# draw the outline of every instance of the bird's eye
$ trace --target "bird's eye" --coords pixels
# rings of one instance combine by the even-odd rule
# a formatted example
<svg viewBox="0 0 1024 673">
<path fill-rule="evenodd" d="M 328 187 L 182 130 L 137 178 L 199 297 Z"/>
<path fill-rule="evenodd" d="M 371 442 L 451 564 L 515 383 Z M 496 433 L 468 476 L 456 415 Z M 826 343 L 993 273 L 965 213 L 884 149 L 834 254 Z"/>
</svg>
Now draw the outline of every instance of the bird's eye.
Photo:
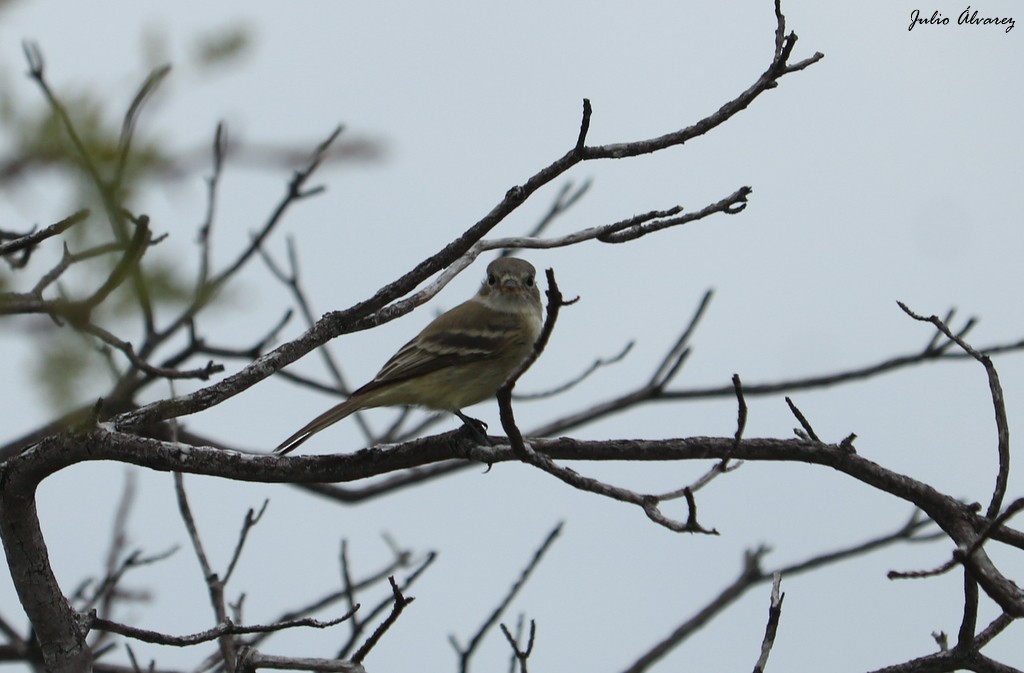
<svg viewBox="0 0 1024 673">
<path fill-rule="evenodd" d="M 525 279 L 525 283 L 526 287 L 533 287 L 535 282 L 533 276 L 527 276 Z"/>
<path fill-rule="evenodd" d="M 488 274 L 487 278 L 487 282 L 489 286 L 495 286 L 497 283 L 497 277 L 493 274 Z"/>
</svg>

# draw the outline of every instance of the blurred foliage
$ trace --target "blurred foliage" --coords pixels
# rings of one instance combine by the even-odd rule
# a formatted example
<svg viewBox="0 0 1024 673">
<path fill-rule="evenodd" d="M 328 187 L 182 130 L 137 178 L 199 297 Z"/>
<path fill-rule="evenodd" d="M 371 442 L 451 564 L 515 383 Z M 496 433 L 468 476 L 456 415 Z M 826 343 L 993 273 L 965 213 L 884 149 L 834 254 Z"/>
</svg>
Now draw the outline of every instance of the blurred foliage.
<svg viewBox="0 0 1024 673">
<path fill-rule="evenodd" d="M 57 170 L 67 176 L 73 189 L 70 199 L 75 208 L 87 207 L 96 213 L 103 213 L 103 205 L 100 193 L 84 168 L 80 153 L 72 142 L 60 116 L 48 105 L 44 112 L 12 119 L 11 130 L 17 140 L 14 152 L 20 157 L 29 157 L 34 164 Z M 110 121 L 109 103 L 96 93 L 84 92 L 60 97 L 90 160 L 102 177 L 108 181 L 115 173 L 120 154 L 119 142 L 120 124 Z M 171 160 L 169 155 L 159 143 L 136 137 L 127 156 L 125 172 L 117 197 L 125 206 L 130 203 L 137 188 L 144 187 L 147 179 L 155 176 L 156 169 Z M 84 227 L 73 227 L 70 232 L 81 232 L 89 229 Z"/>
<path fill-rule="evenodd" d="M 35 90 L 23 100 L 13 97 L 8 72 L 25 72 L 25 63 L 0 65 L 0 188 L 9 192 L 40 177 L 47 176 L 47 212 L 53 212 L 55 202 L 67 201 L 67 213 L 86 207 L 93 213 L 87 220 L 70 228 L 60 237 L 42 242 L 30 269 L 0 271 L 0 291 L 29 288 L 59 260 L 62 242 L 73 254 L 97 253 L 67 269 L 58 280 L 59 293 L 72 300 L 88 296 L 104 283 L 121 260 L 134 227 L 120 212 L 110 213 L 109 201 L 135 215 L 145 212 L 148 194 L 160 187 L 175 159 L 169 141 L 145 134 L 147 109 L 143 108 L 124 165 L 121 181 L 114 185 L 121 156 L 120 135 L 126 108 L 142 83 L 142 78 L 115 96 L 95 85 L 80 85 L 76 91 L 54 86 L 54 90 L 104 187 L 97 186 L 58 112 Z M 92 322 L 125 339 L 139 338 L 142 300 L 151 303 L 155 315 L 172 308 L 180 309 L 197 298 L 194 265 L 181 263 L 170 247 L 151 244 L 122 285 L 90 313 Z M 92 338 L 74 332 L 66 321 L 62 327 L 47 319 L 28 328 L 38 347 L 32 369 L 47 398 L 59 410 L 89 402 L 89 390 L 101 382 L 94 378 L 115 362 L 124 367 L 124 357 L 115 353 L 112 360 L 99 354 L 107 351 Z M 251 46 L 250 34 L 240 23 L 193 38 L 189 68 L 198 73 L 215 66 L 239 65 Z M 167 61 L 169 40 L 161 26 L 142 34 L 140 62 L 149 68 Z M 169 229 L 166 223 L 153 221 L 154 238 Z M 58 193 L 50 188 L 52 178 L 57 179 Z M 201 301 L 210 300 L 203 287 Z M 219 292 L 215 300 L 221 302 L 225 296 Z M 0 10 L 9 4 L 0 0 Z"/>
<path fill-rule="evenodd" d="M 207 33 L 197 38 L 194 42 L 194 51 L 198 64 L 205 67 L 225 65 L 245 55 L 251 46 L 252 38 L 249 30 L 240 25 L 235 25 L 213 32 Z"/>
<path fill-rule="evenodd" d="M 150 297 L 160 304 L 180 308 L 185 306 L 195 296 L 195 288 L 192 279 L 183 278 L 181 266 L 168 259 L 154 256 L 143 265 L 146 287 Z M 129 283 L 120 287 L 106 303 L 108 309 L 122 316 L 130 316 L 137 310 L 138 305 Z M 213 301 L 218 302 L 225 300 L 225 295 L 219 291 Z"/>
<path fill-rule="evenodd" d="M 40 386 L 50 404 L 61 410 L 72 408 L 82 403 L 87 394 L 87 389 L 102 372 L 100 352 L 93 345 L 70 330 L 50 330 L 45 337 L 37 340 L 38 352 L 37 358 L 32 365 L 33 378 Z"/>
</svg>

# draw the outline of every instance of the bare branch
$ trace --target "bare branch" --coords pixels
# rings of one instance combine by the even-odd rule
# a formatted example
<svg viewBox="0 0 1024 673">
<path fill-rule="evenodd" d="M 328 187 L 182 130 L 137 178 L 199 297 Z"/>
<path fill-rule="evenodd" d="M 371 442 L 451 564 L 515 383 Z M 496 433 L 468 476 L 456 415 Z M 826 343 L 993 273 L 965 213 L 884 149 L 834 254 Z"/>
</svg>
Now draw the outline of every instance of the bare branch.
<svg viewBox="0 0 1024 673">
<path fill-rule="evenodd" d="M 293 239 L 289 237 L 287 241 L 287 247 L 290 270 L 287 274 L 282 270 L 278 266 L 267 252 L 261 248 L 260 255 L 273 275 L 288 288 L 299 307 L 308 327 L 312 327 L 316 321 L 308 299 L 299 279 L 299 268 L 298 257 Z M 339 366 L 326 345 L 318 350 L 328 371 L 331 375 L 335 382 L 335 389 L 328 391 L 336 394 L 340 393 L 347 395 L 351 390 Z M 364 414 L 357 411 L 353 415 L 365 438 L 370 443 L 374 443 L 378 438 L 369 426 Z M 281 373 L 287 375 L 288 371 Z"/>
<path fill-rule="evenodd" d="M 7 620 L 0 616 L 0 632 L 6 637 L 10 644 L 12 646 L 19 650 L 21 650 L 26 647 L 27 643 L 22 637 Z"/>
<path fill-rule="evenodd" d="M 63 244 L 63 252 L 61 260 L 48 272 L 42 275 L 31 291 L 32 295 L 42 300 L 42 294 L 45 289 L 58 280 L 63 273 L 74 264 L 103 255 L 123 252 L 126 248 L 126 244 L 112 242 L 98 245 L 78 253 L 71 253 L 66 243 Z M 152 238 L 150 245 L 156 244 L 156 240 Z M 52 310 L 48 306 L 46 310 Z"/>
<path fill-rule="evenodd" d="M 964 652 L 968 652 L 974 650 L 975 634 L 977 624 L 979 597 L 979 585 L 966 570 L 963 574 L 964 592 L 964 603 L 961 624 L 958 632 L 956 648 Z"/>
<path fill-rule="evenodd" d="M 886 575 L 891 579 L 919 579 L 937 576 L 947 572 L 963 562 L 982 547 L 987 540 L 997 536 L 1000 531 L 1005 528 L 1005 523 L 1013 516 L 1024 509 L 1024 497 L 1016 500 L 1007 507 L 1005 511 L 993 520 L 988 521 L 980 533 L 965 547 L 954 550 L 952 558 L 941 566 L 932 570 L 899 572 L 891 571 Z"/>
<path fill-rule="evenodd" d="M 697 524 L 695 502 L 691 493 L 685 488 L 683 492 L 689 507 L 688 519 L 685 523 L 672 520 L 662 514 L 659 508 L 659 500 L 653 495 L 642 495 L 580 475 L 574 471 L 558 466 L 549 458 L 533 450 L 525 441 L 515 422 L 511 402 L 511 393 L 518 379 L 533 363 L 544 349 L 552 331 L 560 308 L 570 302 L 564 302 L 552 270 L 547 269 L 548 288 L 546 292 L 548 298 L 546 319 L 533 351 L 497 393 L 501 421 L 512 449 L 520 460 L 545 471 L 573 487 L 639 506 L 651 520 L 675 532 L 693 532 L 716 534 L 714 530 L 707 530 Z"/>
<path fill-rule="evenodd" d="M 98 584 L 89 596 L 85 595 L 85 586 L 72 594 L 72 599 L 79 599 L 83 601 L 81 610 L 89 610 L 100 601 L 104 603 L 103 614 L 110 614 L 110 605 L 115 598 L 124 598 L 124 592 L 117 591 L 118 584 L 122 578 L 129 570 L 157 563 L 168 558 L 178 551 L 178 547 L 175 545 L 162 552 L 148 556 L 142 556 L 141 550 L 136 550 L 127 555 L 120 564 L 110 569 L 105 577 Z M 91 584 L 90 580 L 85 584 Z"/>
<path fill-rule="evenodd" d="M 592 107 L 589 98 L 583 98 L 583 110 L 579 134 L 575 148 L 577 153 L 582 154 L 586 145 L 586 140 L 590 125 L 590 121 L 592 114 Z"/>
<path fill-rule="evenodd" d="M 895 531 L 846 548 L 821 554 L 773 571 L 762 571 L 761 562 L 770 549 L 764 546 L 746 552 L 742 569 L 738 577 L 692 617 L 681 624 L 668 636 L 656 644 L 633 663 L 624 673 L 640 673 L 647 670 L 671 651 L 733 604 L 752 587 L 776 576 L 785 575 L 789 577 L 846 559 L 851 558 L 900 542 L 912 541 L 914 533 L 930 523 L 912 515 L 910 520 Z"/>
<path fill-rule="evenodd" d="M 28 261 L 31 250 L 44 240 L 61 234 L 75 225 L 87 219 L 91 212 L 87 209 L 82 209 L 69 216 L 41 230 L 18 236 L 9 235 L 0 231 L 0 240 L 8 238 L 9 242 L 0 244 L 0 256 L 7 256 L 19 251 L 25 251 L 20 260 L 8 260 L 13 268 L 23 267 Z"/>
<path fill-rule="evenodd" d="M 405 597 L 392 576 L 388 578 L 392 588 L 394 599 L 394 604 L 393 609 L 388 618 L 384 620 L 367 640 L 356 652 L 351 659 L 355 663 L 361 663 L 386 632 L 397 620 L 406 607 L 415 599 L 412 597 Z"/>
<path fill-rule="evenodd" d="M 547 436 L 580 426 L 614 412 L 623 410 L 642 403 L 662 398 L 666 393 L 665 388 L 676 376 L 691 351 L 689 342 L 712 299 L 713 291 L 709 289 L 705 293 L 687 324 L 675 342 L 655 369 L 648 382 L 632 391 L 593 406 L 583 411 L 568 415 L 530 431 L 531 436 Z M 730 394 L 735 394 L 735 385 L 729 388 Z"/>
<path fill-rule="evenodd" d="M 926 350 L 891 358 L 872 364 L 857 368 L 815 376 L 785 380 L 772 383 L 744 384 L 744 391 L 749 396 L 776 395 L 782 393 L 827 387 L 867 379 L 914 365 L 935 360 L 967 360 L 971 356 L 961 353 L 946 353 L 935 350 Z M 663 401 L 673 401 L 697 399 L 711 399 L 719 397 L 730 397 L 735 394 L 732 385 L 724 385 L 707 388 L 694 388 L 682 390 L 667 390 L 658 398 Z M 978 350 L 983 354 L 989 356 L 1024 350 L 1024 340 L 1014 342 L 998 344 Z"/>
<path fill-rule="evenodd" d="M 138 265 L 138 260 L 148 243 L 136 245 L 141 228 L 148 239 L 147 218 L 133 218 L 120 202 L 120 181 L 123 176 L 119 169 L 114 181 L 108 181 L 101 173 L 78 133 L 65 107 L 52 91 L 44 75 L 44 65 L 41 53 L 34 43 L 24 42 L 23 47 L 30 68 L 29 75 L 39 86 L 51 108 L 57 116 L 71 141 L 80 162 L 101 199 L 114 235 L 118 242 L 127 241 L 126 220 L 131 220 L 136 226 L 136 234 L 122 261 L 110 276 L 107 284 L 91 299 L 100 302 L 105 295 L 103 290 L 113 289 L 129 276 L 132 280 L 131 287 L 141 315 L 147 337 L 154 334 L 154 315 L 147 282 Z M 129 109 L 121 142 L 124 147 L 123 160 L 126 156 L 134 115 L 131 107 L 137 108 L 161 79 L 160 75 L 143 86 L 140 95 Z M 137 257 L 128 254 L 137 250 Z M 88 308 L 97 305 L 85 303 Z"/>
<path fill-rule="evenodd" d="M 197 335 L 193 324 L 189 324 L 189 344 L 176 355 L 170 357 L 164 361 L 163 366 L 175 366 L 193 355 L 200 354 L 226 358 L 240 358 L 251 360 L 260 356 L 266 349 L 268 344 L 276 340 L 280 331 L 292 317 L 292 310 L 288 309 L 274 325 L 251 346 L 236 348 L 212 346 Z M 315 387 L 319 385 L 314 382 L 306 382 L 304 379 L 303 384 Z M 322 386 L 327 392 L 335 392 L 333 388 Z M 288 378 L 289 372 L 281 372 L 282 376 Z"/>
<path fill-rule="evenodd" d="M 259 511 L 255 512 L 252 508 L 248 510 L 240 531 L 239 539 L 236 545 L 227 569 L 224 574 L 223 584 L 227 585 L 239 559 L 246 540 L 250 531 L 261 519 L 269 503 L 269 499 L 265 499 Z"/>
<path fill-rule="evenodd" d="M 518 661 L 520 673 L 527 673 L 527 661 L 532 652 L 535 640 L 536 630 L 535 622 L 531 618 L 530 623 L 530 629 L 526 649 L 521 649 L 518 643 L 519 633 L 514 637 L 509 631 L 505 624 L 500 624 L 501 630 L 513 651 L 513 665 Z M 516 632 L 522 631 L 522 618 L 520 617 Z"/>
<path fill-rule="evenodd" d="M 920 511 L 915 510 L 907 521 L 893 532 L 836 551 L 818 555 L 801 562 L 795 563 L 778 569 L 775 571 L 787 576 L 816 569 L 850 557 L 865 554 L 897 542 L 917 542 L 937 539 L 938 534 L 933 535 L 919 536 L 919 532 L 926 527 L 932 525 L 932 521 L 921 516 Z"/>
<path fill-rule="evenodd" d="M 156 644 L 181 647 L 196 645 L 220 639 L 222 641 L 233 635 L 268 633 L 299 627 L 307 627 L 319 629 L 330 628 L 350 618 L 352 614 L 346 614 L 335 619 L 325 621 L 309 618 L 298 619 L 271 624 L 237 625 L 228 620 L 219 623 L 213 628 L 197 633 L 177 636 L 139 628 L 101 618 L 91 613 L 87 619 L 87 625 L 90 629 L 103 630 L 144 642 Z"/>
<path fill-rule="evenodd" d="M 342 592 L 346 600 L 351 611 L 357 604 L 355 597 L 355 587 L 349 571 L 349 564 L 347 552 L 347 541 L 342 538 L 339 558 L 340 568 L 342 576 Z M 354 640 L 360 632 L 362 625 L 360 620 L 358 614 L 353 614 L 353 618 L 350 623 L 352 629 L 351 638 Z"/>
<path fill-rule="evenodd" d="M 700 220 L 717 213 L 736 214 L 742 211 L 752 190 L 748 187 L 741 187 L 732 194 L 695 212 L 684 214 L 682 206 L 673 206 L 666 209 L 650 211 L 608 224 L 585 228 L 560 237 L 547 239 L 539 238 L 535 235 L 524 237 L 508 237 L 496 239 L 482 240 L 471 248 L 467 255 L 470 261 L 486 251 L 508 249 L 550 249 L 571 246 L 590 240 L 596 240 L 606 243 L 621 243 L 631 241 L 654 232 Z"/>
<path fill-rule="evenodd" d="M 211 376 L 224 370 L 224 366 L 210 361 L 203 367 L 187 370 L 179 370 L 171 368 L 153 366 L 137 354 L 131 343 L 122 340 L 103 328 L 87 320 L 78 326 L 81 331 L 92 335 L 121 352 L 125 355 L 134 367 L 143 372 L 164 379 L 193 379 L 208 380 Z"/>
<path fill-rule="evenodd" d="M 395 606 L 392 599 L 382 601 L 368 611 L 364 611 L 364 616 L 359 623 L 359 628 L 352 633 L 347 643 L 341 648 L 338 656 L 343 657 L 355 647 L 358 638 L 366 625 L 380 614 L 390 605 L 392 606 L 392 616 L 388 619 L 397 619 L 397 615 L 394 614 Z M 399 588 L 401 592 L 407 591 L 433 563 L 437 557 L 436 552 L 429 552 L 427 556 L 413 572 L 404 580 Z M 390 628 L 382 625 L 377 628 L 377 633 L 383 633 L 382 629 Z M 338 596 L 345 595 L 346 591 L 343 587 L 342 592 L 336 592 Z M 387 580 L 393 585 L 393 576 L 388 575 Z M 366 647 L 370 639 L 361 646 Z M 389 623 L 386 619 L 384 623 Z M 391 594 L 394 595 L 394 589 Z"/>
<path fill-rule="evenodd" d="M 329 659 L 284 657 L 263 654 L 251 648 L 247 648 L 240 654 L 239 665 L 239 670 L 248 673 L 261 669 L 314 671 L 320 673 L 365 673 L 365 669 L 361 664 L 350 661 L 337 659 L 333 660 Z"/>
<path fill-rule="evenodd" d="M 622 673 L 641 673 L 649 668 L 729 605 L 736 601 L 749 587 L 764 577 L 759 563 L 767 551 L 764 547 L 745 553 L 743 567 L 737 579 L 720 593 L 694 616 L 679 626 L 667 637 L 647 651 Z"/>
<path fill-rule="evenodd" d="M 979 650 L 986 645 L 1016 620 L 1011 616 L 1003 613 L 992 622 L 980 633 L 975 637 L 975 645 Z"/>
<path fill-rule="evenodd" d="M 274 623 L 293 625 L 307 619 L 309 615 L 333 604 L 348 594 L 344 587 L 341 591 L 337 591 L 322 597 L 310 604 L 298 609 L 290 611 L 279 617 Z M 354 591 L 363 590 L 388 578 L 396 570 L 407 565 L 409 560 L 409 553 L 397 553 L 394 561 L 375 573 L 352 584 L 350 588 Z M 266 631 L 253 634 L 245 640 L 246 645 L 240 648 L 240 656 L 245 657 L 244 651 L 258 645 L 275 631 Z M 433 561 L 436 555 L 431 553 L 409 577 L 402 585 L 407 589 Z M 373 619 L 388 604 L 383 602 L 366 614 L 365 620 L 360 620 L 358 632 L 352 634 L 350 644 L 354 645 L 354 640 L 361 632 L 366 622 Z M 201 669 L 206 670 L 212 668 L 223 660 L 219 654 L 207 659 Z M 353 603 L 346 614 L 350 621 L 355 620 L 361 605 L 357 603 Z M 338 658 L 330 661 L 342 660 L 351 647 L 346 646 Z"/>
<path fill-rule="evenodd" d="M 462 460 L 457 460 L 411 468 L 403 472 L 391 475 L 368 485 L 361 487 L 348 487 L 325 483 L 299 484 L 300 488 L 339 502 L 354 503 L 393 493 L 404 488 L 420 484 L 457 471 L 469 468 L 473 465 Z"/>
<path fill-rule="evenodd" d="M 804 435 L 809 439 L 813 441 L 820 441 L 807 419 L 791 399 L 790 397 L 786 396 L 785 400 L 791 411 L 801 425 Z"/>
<path fill-rule="evenodd" d="M 998 374 L 990 357 L 974 349 L 958 335 L 952 333 L 948 326 L 936 316 L 924 317 L 912 312 L 903 302 L 897 302 L 901 309 L 915 320 L 932 323 L 940 331 L 984 367 L 988 379 L 997 428 L 997 448 L 999 467 L 993 493 L 986 514 L 988 518 L 996 517 L 1000 510 L 1005 496 L 1009 475 L 1009 463 L 1010 457 L 1008 425 L 1004 397 Z"/>
<path fill-rule="evenodd" d="M 83 167 L 92 181 L 102 192 L 106 191 L 107 186 L 75 128 L 66 109 L 50 88 L 45 76 L 45 66 L 42 54 L 37 44 L 26 40 L 23 44 L 23 50 L 29 66 L 29 77 L 35 80 L 48 102 L 50 106 L 57 115 L 78 155 Z"/>
<path fill-rule="evenodd" d="M 734 435 L 735 440 L 737 444 L 741 441 L 746 425 L 748 410 L 744 395 L 742 383 L 739 375 L 734 373 L 732 379 L 733 384 L 737 400 L 737 429 Z"/>
<path fill-rule="evenodd" d="M 547 212 L 526 236 L 533 239 L 546 231 L 557 218 L 565 213 L 587 193 L 592 185 L 592 180 L 586 179 L 579 187 L 574 190 L 574 184 L 568 180 L 561 188 L 552 203 Z M 505 256 L 515 250 L 514 248 L 504 248 L 500 256 Z"/>
<path fill-rule="evenodd" d="M 343 126 L 338 126 L 315 149 L 309 161 L 304 168 L 296 171 L 286 190 L 286 194 L 282 199 L 260 231 L 252 239 L 249 246 L 238 255 L 234 262 L 214 277 L 210 282 L 211 287 L 219 287 L 237 272 L 260 248 L 263 242 L 281 220 L 284 214 L 294 202 L 316 195 L 322 191 L 323 187 L 305 188 L 305 184 L 321 164 L 327 151 L 343 130 Z"/>
<path fill-rule="evenodd" d="M 118 158 L 113 184 L 115 190 L 120 190 L 123 184 L 124 176 L 136 125 L 143 106 L 156 90 L 171 70 L 171 65 L 163 65 L 155 69 L 149 74 L 130 104 L 124 117 L 119 141 Z"/>
<path fill-rule="evenodd" d="M 219 626 L 215 630 L 230 626 L 224 594 L 224 583 L 213 570 L 209 562 L 190 507 L 184 487 L 182 473 L 174 472 L 175 491 L 180 512 L 206 583 L 212 607 Z M 235 660 L 236 653 L 235 644 L 228 631 L 223 631 L 213 636 L 218 639 L 221 655 L 224 661 L 230 662 Z"/>
<path fill-rule="evenodd" d="M 753 673 L 763 673 L 765 669 L 769 655 L 774 644 L 781 615 L 782 605 L 785 594 L 780 592 L 781 574 L 775 573 L 773 578 L 769 616 L 764 637 L 762 643 L 760 655 L 753 669 Z"/>
<path fill-rule="evenodd" d="M 463 650 L 452 635 L 448 639 L 459 656 L 460 662 L 460 670 L 464 673 L 469 670 L 469 662 L 489 630 L 494 626 L 519 592 L 538 565 L 547 551 L 561 532 L 563 524 L 559 523 L 550 532 L 504 598 L 471 638 L 468 644 Z"/>
<path fill-rule="evenodd" d="M 689 343 L 696 329 L 709 306 L 713 295 L 713 290 L 707 289 L 704 294 L 686 326 L 673 346 L 666 355 L 651 377 L 648 385 L 657 390 L 659 395 L 663 392 L 665 387 L 670 383 L 681 366 L 689 352 Z"/>
<path fill-rule="evenodd" d="M 121 498 L 116 509 L 105 566 L 105 577 L 92 597 L 81 609 L 90 609 L 100 601 L 99 614 L 105 617 L 111 616 L 115 600 L 117 584 L 130 565 L 134 564 L 140 552 L 136 551 L 120 561 L 127 546 L 128 535 L 127 531 L 128 519 L 135 500 L 136 488 L 135 472 L 126 468 L 124 485 Z M 95 652 L 97 644 L 101 643 L 102 637 L 90 645 Z"/>
<path fill-rule="evenodd" d="M 695 212 L 679 215 L 668 211 L 663 215 L 658 214 L 655 221 L 639 221 L 630 223 L 622 222 L 612 226 L 609 231 L 596 237 L 599 241 L 607 243 L 621 243 L 635 240 L 643 236 L 668 228 L 682 225 L 705 218 L 716 213 L 722 213 L 732 215 L 742 212 L 746 207 L 748 197 L 753 190 L 749 187 L 745 186 L 739 188 L 732 194 Z"/>
<path fill-rule="evenodd" d="M 198 241 L 200 246 L 200 253 L 199 270 L 196 285 L 196 293 L 203 292 L 209 281 L 211 234 L 214 223 L 217 199 L 217 194 L 228 145 L 227 132 L 224 122 L 219 122 L 216 129 L 212 145 L 212 170 L 210 176 L 206 179 L 207 185 L 207 207 L 204 221 L 199 229 Z"/>
<path fill-rule="evenodd" d="M 596 358 L 584 371 L 565 382 L 547 390 L 529 393 L 517 393 L 513 395 L 513 399 L 519 401 L 529 401 L 553 397 L 563 393 L 573 388 L 585 380 L 600 368 L 618 363 L 625 358 L 635 345 L 635 341 L 629 341 L 621 351 L 613 356 Z"/>
<path fill-rule="evenodd" d="M 661 502 L 677 499 L 681 497 L 686 498 L 691 507 L 695 510 L 695 504 L 690 503 L 694 493 L 703 488 L 718 476 L 722 474 L 736 470 L 743 464 L 741 461 L 729 464 L 728 458 L 715 463 L 704 475 L 686 487 L 663 494 L 655 495 L 655 499 Z"/>
</svg>

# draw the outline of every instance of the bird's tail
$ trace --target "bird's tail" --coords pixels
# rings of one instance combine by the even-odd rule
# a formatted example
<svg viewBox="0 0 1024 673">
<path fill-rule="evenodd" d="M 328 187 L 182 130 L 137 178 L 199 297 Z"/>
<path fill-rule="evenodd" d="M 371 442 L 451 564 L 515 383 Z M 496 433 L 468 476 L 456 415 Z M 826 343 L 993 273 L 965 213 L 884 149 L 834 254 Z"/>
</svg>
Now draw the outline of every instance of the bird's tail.
<svg viewBox="0 0 1024 673">
<path fill-rule="evenodd" d="M 311 421 L 281 443 L 273 452 L 277 455 L 284 455 L 294 450 L 316 433 L 339 421 L 365 406 L 359 397 L 355 396 L 331 408 Z"/>
</svg>

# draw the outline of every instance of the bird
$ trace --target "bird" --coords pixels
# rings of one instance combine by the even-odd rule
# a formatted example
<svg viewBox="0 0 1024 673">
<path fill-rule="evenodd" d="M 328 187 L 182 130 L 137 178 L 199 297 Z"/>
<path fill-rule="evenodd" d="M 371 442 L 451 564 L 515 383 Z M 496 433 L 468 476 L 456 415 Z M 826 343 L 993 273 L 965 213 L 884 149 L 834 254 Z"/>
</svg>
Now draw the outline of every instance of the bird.
<svg viewBox="0 0 1024 673">
<path fill-rule="evenodd" d="M 280 457 L 294 450 L 315 434 L 359 410 L 385 406 L 410 405 L 454 413 L 479 434 L 486 425 L 461 413 L 461 409 L 492 397 L 531 354 L 542 329 L 543 312 L 534 265 L 517 257 L 501 257 L 488 264 L 485 278 L 476 294 L 472 298 L 437 317 L 390 358 L 371 381 L 356 390 L 345 400 L 316 417 L 278 445 L 273 452 Z"/>
</svg>

